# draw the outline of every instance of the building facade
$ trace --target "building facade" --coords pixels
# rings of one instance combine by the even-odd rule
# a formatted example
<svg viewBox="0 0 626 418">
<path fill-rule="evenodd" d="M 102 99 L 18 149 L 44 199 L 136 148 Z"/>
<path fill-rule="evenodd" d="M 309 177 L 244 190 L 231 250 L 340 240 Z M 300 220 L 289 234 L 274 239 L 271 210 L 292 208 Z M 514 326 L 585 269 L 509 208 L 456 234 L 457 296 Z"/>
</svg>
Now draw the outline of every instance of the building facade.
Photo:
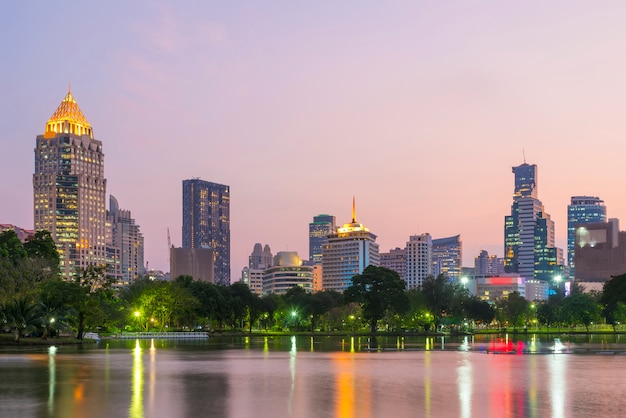
<svg viewBox="0 0 626 418">
<path fill-rule="evenodd" d="M 486 250 L 481 250 L 478 256 L 475 257 L 475 276 L 495 276 L 504 273 L 504 260 L 501 258 L 499 258 L 495 255 L 490 255 Z"/>
<path fill-rule="evenodd" d="M 459 235 L 437 239 L 432 240 L 433 275 L 436 276 L 443 274 L 452 280 L 457 280 L 461 277 L 462 257 L 462 243 Z"/>
<path fill-rule="evenodd" d="M 333 290 L 342 292 L 352 285 L 351 278 L 359 274 L 369 265 L 380 266 L 379 245 L 375 242 L 376 236 L 369 229 L 356 221 L 356 213 L 353 201 L 352 222 L 337 228 L 335 232 L 328 235 L 328 242 L 323 246 L 322 255 L 322 284 L 323 290 Z"/>
<path fill-rule="evenodd" d="M 592 289 L 591 283 L 603 284 L 614 276 L 626 274 L 626 232 L 619 230 L 619 220 L 613 218 L 604 223 L 597 222 L 577 227 L 576 232 L 575 250 L 576 272 L 576 282 L 585 284 L 587 288 Z"/>
<path fill-rule="evenodd" d="M 263 275 L 263 295 L 276 294 L 284 294 L 295 286 L 299 286 L 308 293 L 313 292 L 313 266 L 305 266 L 296 252 L 287 251 L 277 252 L 273 262 L 273 266 L 265 269 Z"/>
<path fill-rule="evenodd" d="M 425 279 L 429 276 L 433 276 L 432 247 L 432 237 L 427 233 L 423 234 L 410 236 L 409 240 L 406 244 L 406 258 L 407 262 L 406 273 L 406 277 L 407 289 L 417 289 L 421 288 Z"/>
<path fill-rule="evenodd" d="M 46 124 L 44 135 L 37 136 L 35 150 L 35 168 L 33 178 L 34 204 L 34 230 L 48 230 L 56 244 L 60 259 L 60 272 L 66 278 L 70 278 L 77 274 L 77 269 L 83 269 L 91 265 L 102 266 L 106 264 L 106 210 L 105 206 L 106 182 L 104 175 L 104 156 L 102 142 L 94 138 L 93 129 L 82 112 L 69 89 L 67 94 Z"/>
<path fill-rule="evenodd" d="M 230 285 L 230 190 L 229 186 L 214 183 L 195 178 L 183 181 L 183 212 L 182 241 L 184 249 L 193 249 L 208 248 L 213 251 L 213 257 L 214 279 L 216 284 Z"/>
<path fill-rule="evenodd" d="M 214 261 L 213 251 L 209 248 L 176 248 L 172 246 L 170 249 L 170 276 L 173 281 L 178 277 L 183 275 L 190 276 L 197 281 L 202 281 L 215 284 L 213 259 Z"/>
<path fill-rule="evenodd" d="M 571 278 L 575 278 L 575 263 L 574 254 L 575 256 L 576 227 L 587 225 L 593 223 L 601 223 L 606 222 L 606 207 L 603 200 L 597 197 L 587 196 L 572 196 L 570 205 L 568 205 L 568 225 L 567 248 L 567 259 Z"/>
<path fill-rule="evenodd" d="M 400 248 L 399 247 L 390 250 L 388 253 L 380 253 L 380 266 L 394 271 L 398 273 L 401 279 L 406 281 L 407 261 L 406 252 L 406 248 Z"/>
<path fill-rule="evenodd" d="M 109 202 L 109 209 L 107 213 L 106 244 L 107 242 L 107 274 L 115 280 L 118 285 L 128 285 L 145 273 L 144 260 L 144 239 L 139 226 L 132 217 L 129 210 L 120 209 L 117 199 L 112 195 L 110 195 Z"/>
<path fill-rule="evenodd" d="M 309 223 L 309 259 L 315 264 L 321 264 L 323 247 L 328 241 L 328 235 L 332 233 L 336 228 L 335 216 L 325 214 L 321 214 L 313 217 L 313 223 Z"/>
</svg>

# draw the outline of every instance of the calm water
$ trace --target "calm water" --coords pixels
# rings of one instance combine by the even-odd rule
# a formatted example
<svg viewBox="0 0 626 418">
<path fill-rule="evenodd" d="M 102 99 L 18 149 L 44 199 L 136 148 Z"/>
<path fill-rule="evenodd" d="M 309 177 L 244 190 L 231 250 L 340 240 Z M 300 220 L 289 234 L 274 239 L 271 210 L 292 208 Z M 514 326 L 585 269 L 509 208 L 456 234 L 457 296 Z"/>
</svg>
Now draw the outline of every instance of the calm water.
<svg viewBox="0 0 626 418">
<path fill-rule="evenodd" d="M 366 338 L 293 337 L 211 338 L 207 341 L 105 341 L 85 348 L 67 347 L 0 352 L 0 417 L 242 417 L 339 417 L 354 418 L 383 417 L 619 417 L 626 411 L 626 354 L 626 344 L 609 336 L 561 341 L 563 349 L 577 350 L 578 354 L 490 354 L 479 350 L 524 346 L 537 352 L 554 347 L 554 338 L 538 339 L 528 336 L 522 341 L 504 339 L 482 340 L 445 340 L 437 338 L 387 338 L 374 341 Z"/>
</svg>

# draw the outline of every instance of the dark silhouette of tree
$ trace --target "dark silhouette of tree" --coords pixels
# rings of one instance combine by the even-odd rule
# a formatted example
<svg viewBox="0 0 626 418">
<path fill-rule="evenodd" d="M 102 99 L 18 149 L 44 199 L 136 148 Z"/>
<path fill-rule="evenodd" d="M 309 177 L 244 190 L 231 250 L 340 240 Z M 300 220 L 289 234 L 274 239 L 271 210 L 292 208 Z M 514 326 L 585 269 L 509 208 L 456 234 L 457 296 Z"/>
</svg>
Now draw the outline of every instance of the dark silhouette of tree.
<svg viewBox="0 0 626 418">
<path fill-rule="evenodd" d="M 352 285 L 345 290 L 344 295 L 346 302 L 357 302 L 361 307 L 363 317 L 369 324 L 371 333 L 376 332 L 379 319 L 384 317 L 387 311 L 392 311 L 398 313 L 404 313 L 409 307 L 409 302 L 405 292 L 406 284 L 395 271 L 383 267 L 369 266 L 363 270 L 362 274 L 357 275 L 352 278 Z"/>
</svg>

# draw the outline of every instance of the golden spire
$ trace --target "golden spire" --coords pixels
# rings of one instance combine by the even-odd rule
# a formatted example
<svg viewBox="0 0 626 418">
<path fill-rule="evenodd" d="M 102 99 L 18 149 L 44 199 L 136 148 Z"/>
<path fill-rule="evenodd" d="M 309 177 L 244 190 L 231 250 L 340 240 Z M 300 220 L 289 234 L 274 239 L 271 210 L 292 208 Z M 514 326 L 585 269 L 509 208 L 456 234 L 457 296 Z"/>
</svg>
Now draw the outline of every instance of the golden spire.
<svg viewBox="0 0 626 418">
<path fill-rule="evenodd" d="M 58 133 L 66 133 L 78 135 L 87 135 L 93 138 L 93 132 L 91 126 L 85 117 L 73 96 L 68 84 L 68 92 L 56 110 L 47 122 L 45 134 L 46 137 L 51 137 Z"/>
<path fill-rule="evenodd" d="M 353 196 L 352 209 L 352 223 L 356 223 L 356 209 L 355 200 L 355 196 Z"/>
</svg>

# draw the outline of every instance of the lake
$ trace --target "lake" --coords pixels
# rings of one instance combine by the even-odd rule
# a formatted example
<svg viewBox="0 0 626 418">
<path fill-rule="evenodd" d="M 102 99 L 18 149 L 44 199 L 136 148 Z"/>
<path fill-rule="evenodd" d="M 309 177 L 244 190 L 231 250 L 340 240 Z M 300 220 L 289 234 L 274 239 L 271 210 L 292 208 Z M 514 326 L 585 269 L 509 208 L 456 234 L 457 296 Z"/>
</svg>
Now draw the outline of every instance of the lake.
<svg viewBox="0 0 626 418">
<path fill-rule="evenodd" d="M 626 344 L 620 336 L 541 337 L 529 334 L 521 337 L 442 338 L 438 337 L 389 337 L 374 339 L 366 337 L 211 337 L 207 340 L 107 340 L 86 346 L 34 347 L 0 350 L 0 417 L 227 417 L 231 418 L 332 417 L 352 418 L 401 417 L 618 417 L 626 412 L 626 398 L 623 393 L 626 383 Z"/>
</svg>

